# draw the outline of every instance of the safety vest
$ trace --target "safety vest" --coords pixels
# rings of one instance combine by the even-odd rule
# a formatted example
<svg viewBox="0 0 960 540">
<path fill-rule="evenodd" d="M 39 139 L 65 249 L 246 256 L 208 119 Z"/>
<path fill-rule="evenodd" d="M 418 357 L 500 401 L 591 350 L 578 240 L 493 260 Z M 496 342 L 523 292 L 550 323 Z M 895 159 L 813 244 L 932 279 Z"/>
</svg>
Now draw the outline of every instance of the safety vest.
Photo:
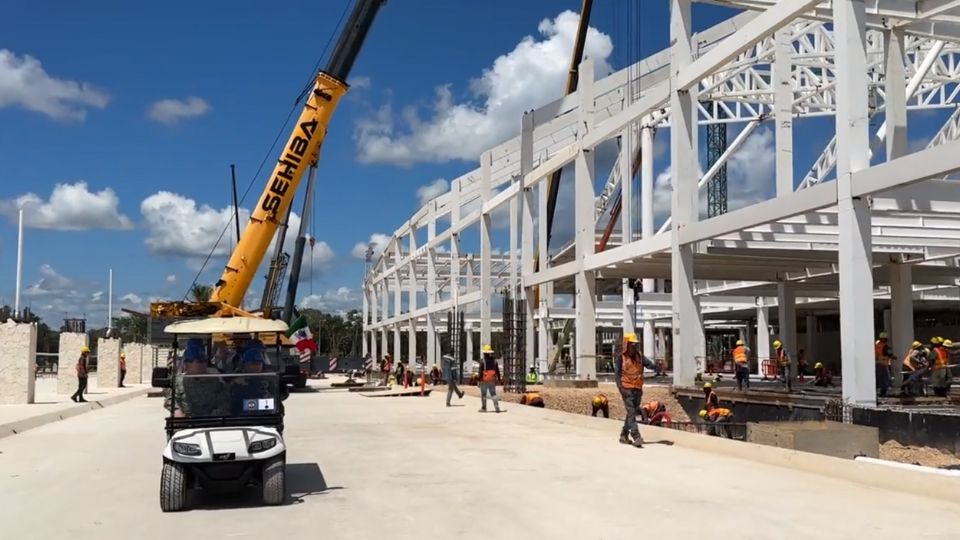
<svg viewBox="0 0 960 540">
<path fill-rule="evenodd" d="M 654 400 L 643 405 L 642 408 L 646 411 L 648 415 L 653 416 L 663 405 L 658 401 Z"/>
<path fill-rule="evenodd" d="M 912 353 L 909 353 L 904 359 L 902 363 L 904 370 L 909 371 L 915 371 L 916 367 L 913 362 Z"/>
<path fill-rule="evenodd" d="M 777 356 L 778 362 L 780 366 L 784 366 L 789 365 L 790 361 L 789 362 L 789 357 L 784 346 L 777 351 Z"/>
<path fill-rule="evenodd" d="M 526 383 L 531 384 L 535 384 L 537 381 L 538 377 L 536 373 L 527 373 L 526 378 Z"/>
<path fill-rule="evenodd" d="M 708 416 L 709 416 L 711 420 L 716 420 L 722 418 L 727 418 L 732 416 L 732 411 L 726 408 L 718 408 L 713 409 L 708 412 Z"/>
<path fill-rule="evenodd" d="M 949 353 L 945 348 L 941 346 L 934 347 L 934 352 L 936 356 L 934 363 L 934 369 L 947 369 L 949 365 Z"/>
<path fill-rule="evenodd" d="M 483 371 L 482 377 L 482 381 L 486 383 L 496 382 L 497 377 L 496 376 L 496 370 L 489 369 Z"/>
<path fill-rule="evenodd" d="M 525 404 L 529 405 L 533 404 L 538 401 L 542 402 L 542 398 L 540 394 L 536 392 L 529 392 L 524 395 L 525 400 Z"/>
<path fill-rule="evenodd" d="M 875 359 L 876 363 L 890 364 L 889 358 L 886 351 L 887 347 L 887 344 L 880 340 L 875 341 Z"/>
<path fill-rule="evenodd" d="M 622 356 L 621 381 L 621 387 L 629 389 L 642 389 L 644 383 L 643 370 L 644 368 L 642 359 L 639 354 L 633 356 L 625 352 Z"/>
<path fill-rule="evenodd" d="M 748 362 L 747 349 L 746 347 L 741 345 L 736 347 L 733 351 L 733 358 L 736 364 L 745 364 Z"/>
</svg>

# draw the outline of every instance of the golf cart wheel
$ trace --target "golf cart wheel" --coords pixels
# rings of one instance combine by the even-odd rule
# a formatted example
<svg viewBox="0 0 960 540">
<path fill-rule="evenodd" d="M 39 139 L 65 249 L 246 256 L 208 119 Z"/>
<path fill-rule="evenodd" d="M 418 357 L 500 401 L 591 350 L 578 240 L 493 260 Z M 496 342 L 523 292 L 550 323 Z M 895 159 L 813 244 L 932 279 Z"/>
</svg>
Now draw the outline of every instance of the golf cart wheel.
<svg viewBox="0 0 960 540">
<path fill-rule="evenodd" d="M 268 505 L 278 505 L 283 503 L 286 495 L 285 480 L 285 458 L 281 455 L 268 461 L 265 465 L 263 471 L 263 481 L 262 483 L 264 503 Z"/>
<path fill-rule="evenodd" d="M 172 512 L 181 511 L 186 506 L 187 492 L 187 484 L 185 468 L 182 464 L 171 462 L 165 462 L 163 466 L 161 478 L 160 495 L 161 508 L 163 512 Z"/>
</svg>

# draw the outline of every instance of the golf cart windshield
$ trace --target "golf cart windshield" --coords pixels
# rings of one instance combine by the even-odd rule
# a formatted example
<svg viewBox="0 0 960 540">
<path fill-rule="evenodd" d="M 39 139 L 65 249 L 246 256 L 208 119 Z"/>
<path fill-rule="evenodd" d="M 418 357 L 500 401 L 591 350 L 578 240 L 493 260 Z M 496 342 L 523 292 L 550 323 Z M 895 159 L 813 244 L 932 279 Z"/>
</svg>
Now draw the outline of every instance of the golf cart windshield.
<svg viewBox="0 0 960 540">
<path fill-rule="evenodd" d="M 184 416 L 193 418 L 212 417 L 257 417 L 277 414 L 281 401 L 279 376 L 275 373 L 247 373 L 245 374 L 215 374 L 181 375 L 182 393 L 178 398 L 177 407 L 183 410 Z"/>
</svg>

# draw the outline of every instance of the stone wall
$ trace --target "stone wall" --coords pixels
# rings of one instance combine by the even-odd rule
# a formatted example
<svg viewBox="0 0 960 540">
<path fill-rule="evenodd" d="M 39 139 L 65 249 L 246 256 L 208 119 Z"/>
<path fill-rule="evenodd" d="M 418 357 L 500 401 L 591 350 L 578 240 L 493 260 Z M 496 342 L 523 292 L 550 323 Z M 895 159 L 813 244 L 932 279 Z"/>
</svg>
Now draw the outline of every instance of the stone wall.
<svg viewBox="0 0 960 540">
<path fill-rule="evenodd" d="M 128 343 L 123 345 L 122 351 L 126 356 L 126 369 L 127 371 L 124 383 L 130 385 L 142 383 L 141 376 L 143 354 L 145 347 L 142 343 Z"/>
<path fill-rule="evenodd" d="M 77 389 L 78 384 L 75 366 L 81 352 L 81 348 L 88 345 L 88 336 L 84 333 L 75 333 L 61 332 L 59 339 L 58 369 L 57 376 L 57 394 L 73 394 Z"/>
<path fill-rule="evenodd" d="M 9 320 L 0 325 L 0 404 L 28 404 L 34 402 L 35 392 L 35 370 L 37 339 L 37 329 L 35 325 L 28 323 L 17 323 Z"/>
<path fill-rule="evenodd" d="M 152 375 L 154 352 L 157 348 L 153 345 L 148 344 L 143 346 L 141 369 L 141 382 L 147 384 L 151 384 Z"/>
<path fill-rule="evenodd" d="M 101 389 L 119 387 L 119 357 L 121 344 L 120 339 L 112 338 L 101 338 L 98 340 L 97 353 L 97 387 Z"/>
</svg>

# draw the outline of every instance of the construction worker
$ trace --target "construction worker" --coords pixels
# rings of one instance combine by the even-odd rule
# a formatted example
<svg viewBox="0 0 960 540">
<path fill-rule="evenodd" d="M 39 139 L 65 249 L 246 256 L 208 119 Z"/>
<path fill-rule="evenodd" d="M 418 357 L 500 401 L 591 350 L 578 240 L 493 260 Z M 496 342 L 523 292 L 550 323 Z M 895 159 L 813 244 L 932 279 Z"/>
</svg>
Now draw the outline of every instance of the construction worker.
<svg viewBox="0 0 960 540">
<path fill-rule="evenodd" d="M 430 374 L 431 381 L 433 385 L 438 385 L 441 381 L 441 372 L 437 364 L 433 364 Z"/>
<path fill-rule="evenodd" d="M 889 345 L 889 334 L 884 331 L 879 333 L 878 339 L 875 343 L 875 360 L 876 384 L 878 396 L 885 397 L 891 384 L 891 365 L 893 354 L 892 349 Z"/>
<path fill-rule="evenodd" d="M 735 367 L 735 374 L 738 390 L 743 390 L 744 382 L 748 390 L 750 388 L 749 369 L 749 350 L 745 345 L 744 340 L 737 340 L 736 345 L 732 353 Z"/>
<path fill-rule="evenodd" d="M 597 417 L 598 412 L 602 412 L 604 418 L 609 418 L 609 405 L 608 398 L 603 394 L 598 394 L 593 397 L 591 405 L 592 405 L 592 416 Z"/>
<path fill-rule="evenodd" d="M 710 381 L 703 384 L 704 400 L 704 409 L 708 411 L 719 407 L 719 398 L 714 389 L 714 385 Z"/>
<path fill-rule="evenodd" d="M 119 388 L 125 388 L 124 384 L 123 384 L 127 369 L 126 368 L 126 358 L 125 353 L 120 353 L 119 364 L 120 373 L 119 382 Z"/>
<path fill-rule="evenodd" d="M 481 408 L 478 412 L 487 412 L 486 404 L 488 393 L 492 400 L 497 413 L 501 412 L 499 404 L 499 400 L 496 394 L 496 387 L 497 383 L 500 379 L 500 372 L 498 363 L 494 356 L 494 351 L 491 345 L 487 344 L 482 347 L 482 357 L 480 369 L 481 375 L 480 387 L 481 397 Z"/>
<path fill-rule="evenodd" d="M 538 376 L 536 372 L 534 367 L 531 366 L 528 373 L 526 375 L 525 382 L 529 385 L 534 385 L 538 383 Z"/>
<path fill-rule="evenodd" d="M 641 419 L 645 424 L 658 426 L 662 424 L 663 416 L 666 411 L 666 407 L 661 401 L 654 400 L 641 405 L 640 412 Z"/>
<path fill-rule="evenodd" d="M 824 366 L 821 362 L 817 362 L 814 367 L 815 376 L 814 383 L 815 386 L 826 387 L 830 387 L 834 386 L 832 379 L 832 373 L 827 369 Z"/>
<path fill-rule="evenodd" d="M 526 392 L 521 398 L 520 402 L 522 405 L 526 405 L 534 407 L 544 408 L 545 406 L 544 400 L 539 392 L 532 391 L 530 392 Z"/>
<path fill-rule="evenodd" d="M 927 350 L 920 341 L 914 341 L 911 346 L 911 350 L 907 354 L 902 363 L 902 368 L 905 378 L 901 387 L 901 394 L 909 396 L 925 395 L 923 377 L 929 370 L 930 351 Z"/>
<path fill-rule="evenodd" d="M 798 353 L 798 381 L 803 384 L 804 380 L 805 372 L 807 367 L 806 354 L 804 349 L 799 349 L 797 355 Z"/>
<path fill-rule="evenodd" d="M 75 393 L 71 396 L 71 400 L 75 402 L 86 402 L 82 394 L 86 391 L 88 379 L 88 358 L 90 351 L 89 346 L 83 346 L 78 360 L 75 367 L 78 380 L 78 388 Z"/>
<path fill-rule="evenodd" d="M 615 378 L 626 409 L 626 415 L 619 441 L 624 444 L 631 444 L 630 436 L 633 438 L 633 446 L 639 448 L 644 444 L 636 420 L 642 396 L 642 391 L 644 380 L 644 367 L 643 358 L 638 349 L 639 341 L 635 333 L 627 333 L 624 337 L 624 351 L 615 363 Z"/>
<path fill-rule="evenodd" d="M 782 379 L 785 383 L 788 391 L 792 391 L 792 382 L 790 372 L 790 357 L 782 342 L 779 339 L 772 342 L 776 353 L 777 363 L 781 372 Z"/>
<path fill-rule="evenodd" d="M 946 397 L 950 387 L 952 378 L 949 366 L 950 348 L 953 342 L 936 337 L 930 340 L 934 346 L 932 353 L 931 387 L 933 388 L 934 395 L 940 397 Z"/>
<path fill-rule="evenodd" d="M 699 411 L 699 416 L 704 422 L 708 424 L 708 434 L 712 436 L 717 436 L 725 438 L 733 438 L 728 425 L 732 420 L 733 414 L 731 410 L 726 408 L 716 408 L 710 411 L 704 410 Z"/>
<path fill-rule="evenodd" d="M 455 394 L 462 400 L 464 392 L 459 389 L 457 385 L 459 378 L 459 364 L 455 358 L 449 354 L 442 356 L 443 376 L 447 383 L 447 389 L 446 406 L 451 407 L 451 397 Z"/>
</svg>

